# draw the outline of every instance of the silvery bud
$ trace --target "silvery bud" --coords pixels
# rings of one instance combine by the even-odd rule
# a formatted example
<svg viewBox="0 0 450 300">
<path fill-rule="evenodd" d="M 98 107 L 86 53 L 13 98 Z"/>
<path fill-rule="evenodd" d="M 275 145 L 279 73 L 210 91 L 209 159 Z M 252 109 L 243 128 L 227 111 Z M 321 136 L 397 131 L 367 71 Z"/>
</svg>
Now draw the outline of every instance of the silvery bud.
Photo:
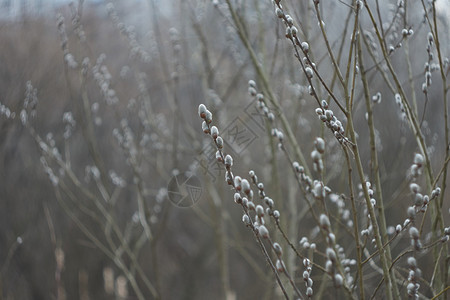
<svg viewBox="0 0 450 300">
<path fill-rule="evenodd" d="M 304 258 L 303 261 L 303 265 L 306 267 L 310 266 L 310 260 L 308 258 Z"/>
<path fill-rule="evenodd" d="M 413 257 L 408 257 L 407 261 L 408 265 L 411 269 L 415 269 L 417 267 L 417 263 L 415 258 Z"/>
<path fill-rule="evenodd" d="M 240 176 L 235 176 L 234 179 L 234 186 L 237 191 L 240 191 L 241 189 L 241 182 L 242 180 Z"/>
<path fill-rule="evenodd" d="M 429 44 L 432 45 L 433 43 L 433 35 L 430 31 L 427 36 Z"/>
<path fill-rule="evenodd" d="M 222 137 L 218 136 L 216 139 L 216 144 L 219 149 L 222 149 L 223 147 L 224 142 L 223 141 Z"/>
<path fill-rule="evenodd" d="M 221 151 L 216 151 L 216 160 L 219 162 L 223 162 L 222 156 L 220 152 Z"/>
<path fill-rule="evenodd" d="M 273 248 L 277 256 L 280 257 L 282 256 L 282 248 L 278 243 L 274 243 L 273 246 Z"/>
<path fill-rule="evenodd" d="M 317 150 L 313 150 L 311 153 L 311 158 L 313 161 L 313 162 L 317 163 L 321 158 L 320 154 Z"/>
<path fill-rule="evenodd" d="M 249 180 L 243 179 L 242 178 L 241 185 L 242 189 L 244 193 L 249 194 L 251 189 L 250 190 L 250 185 L 248 181 Z"/>
<path fill-rule="evenodd" d="M 281 9 L 277 7 L 275 11 L 278 18 L 283 18 L 284 14 L 282 10 Z"/>
<path fill-rule="evenodd" d="M 208 111 L 205 105 L 204 104 L 200 104 L 198 108 L 198 113 L 200 117 L 200 118 L 205 119 L 206 115 L 207 110 Z"/>
<path fill-rule="evenodd" d="M 302 42 L 301 45 L 301 49 L 305 52 L 307 53 L 309 50 L 309 44 L 306 42 Z"/>
<path fill-rule="evenodd" d="M 210 130 L 205 120 L 204 122 L 203 120 L 202 125 L 202 129 L 205 134 L 209 134 L 210 132 Z"/>
<path fill-rule="evenodd" d="M 298 33 L 298 29 L 294 26 L 291 27 L 291 32 L 293 37 L 296 37 Z"/>
<path fill-rule="evenodd" d="M 418 206 L 422 206 L 424 202 L 423 198 L 424 198 L 422 194 L 421 193 L 417 193 L 415 196 L 415 205 Z"/>
<path fill-rule="evenodd" d="M 211 129 L 211 136 L 214 138 L 212 139 L 216 139 L 218 136 L 219 132 L 217 127 L 216 126 L 212 126 Z"/>
<path fill-rule="evenodd" d="M 232 172 L 228 171 L 227 171 L 225 175 L 225 179 L 228 185 L 233 185 L 233 176 Z"/>
<path fill-rule="evenodd" d="M 326 250 L 326 254 L 329 260 L 333 262 L 336 261 L 336 255 L 335 251 L 331 248 L 327 248 Z"/>
<path fill-rule="evenodd" d="M 242 203 L 242 199 L 240 194 L 239 193 L 235 193 L 234 195 L 234 199 L 235 203 L 240 204 Z"/>
<path fill-rule="evenodd" d="M 212 113 L 208 110 L 207 109 L 206 114 L 205 118 L 204 118 L 207 124 L 210 124 L 212 121 Z"/>
<path fill-rule="evenodd" d="M 411 182 L 410 187 L 411 192 L 416 193 L 418 193 L 420 190 L 419 184 L 418 186 L 416 183 L 412 183 Z"/>
<path fill-rule="evenodd" d="M 242 199 L 242 205 L 247 208 L 248 208 L 248 204 L 249 202 L 248 198 L 244 197 Z"/>
<path fill-rule="evenodd" d="M 276 135 L 279 141 L 282 142 L 283 142 L 284 137 L 283 133 L 279 130 L 277 130 Z"/>
<path fill-rule="evenodd" d="M 242 218 L 242 220 L 247 226 L 251 224 L 250 220 L 248 216 L 249 215 L 244 214 Z"/>
<path fill-rule="evenodd" d="M 424 160 L 423 156 L 421 154 L 417 153 L 416 153 L 414 157 L 414 164 L 419 165 L 417 166 L 421 166 L 423 164 Z"/>
<path fill-rule="evenodd" d="M 439 196 L 441 192 L 441 188 L 439 187 L 438 187 L 432 191 L 433 198 Z"/>
<path fill-rule="evenodd" d="M 379 104 L 381 101 L 381 94 L 382 93 L 378 92 L 373 96 L 372 97 L 372 101 L 377 104 Z"/>
<path fill-rule="evenodd" d="M 286 27 L 285 34 L 286 38 L 291 39 L 292 37 L 292 31 L 290 27 Z"/>
<path fill-rule="evenodd" d="M 413 239 L 418 239 L 419 237 L 419 232 L 417 228 L 415 227 L 411 227 L 409 231 L 410 237 Z"/>
<path fill-rule="evenodd" d="M 407 227 L 405 226 L 409 225 L 410 221 L 411 223 L 410 219 L 405 219 L 403 226 L 403 227 Z"/>
<path fill-rule="evenodd" d="M 247 203 L 247 206 L 249 210 L 255 210 L 255 205 L 254 204 L 250 199 Z"/>
<path fill-rule="evenodd" d="M 335 240 L 336 238 L 334 234 L 333 233 L 329 233 L 327 239 L 328 243 L 333 244 L 335 244 Z"/>
<path fill-rule="evenodd" d="M 325 115 L 329 121 L 333 118 L 334 114 L 333 116 L 333 111 L 331 110 L 325 110 Z"/>
<path fill-rule="evenodd" d="M 315 146 L 318 152 L 322 154 L 324 153 L 325 149 L 325 143 L 323 139 L 319 137 L 318 136 L 315 140 Z"/>
<path fill-rule="evenodd" d="M 333 264 L 331 260 L 327 260 L 325 264 L 325 269 L 327 273 L 331 274 L 333 271 Z"/>
<path fill-rule="evenodd" d="M 258 217 L 262 218 L 264 215 L 264 209 L 261 205 L 257 205 L 255 211 L 256 209 L 256 215 L 257 213 Z"/>
<path fill-rule="evenodd" d="M 325 229 L 329 229 L 330 225 L 330 222 L 328 216 L 324 214 L 321 214 L 319 220 L 321 227 Z"/>
<path fill-rule="evenodd" d="M 338 288 L 342 286 L 343 282 L 343 278 L 342 277 L 340 274 L 335 274 L 334 278 L 336 287 L 338 287 Z"/>
<path fill-rule="evenodd" d="M 257 99 L 260 103 L 265 104 L 263 103 L 264 97 L 264 95 L 260 93 L 259 92 L 256 96 Z"/>
<path fill-rule="evenodd" d="M 264 200 L 266 204 L 269 208 L 273 208 L 274 204 L 274 201 L 270 198 L 269 197 L 265 197 Z"/>
<path fill-rule="evenodd" d="M 407 214 L 410 219 L 414 219 L 416 215 L 416 212 L 414 207 L 408 207 Z"/>
<path fill-rule="evenodd" d="M 260 225 L 258 228 L 258 232 L 261 237 L 265 238 L 269 238 L 269 233 L 267 229 L 264 225 Z"/>
<path fill-rule="evenodd" d="M 291 16 L 290 15 L 286 15 L 286 19 L 289 26 L 292 26 L 293 24 L 293 20 Z"/>
<path fill-rule="evenodd" d="M 307 271 L 304 271 L 303 274 L 303 278 L 306 282 L 308 280 L 310 275 L 309 274 Z"/>
<path fill-rule="evenodd" d="M 279 219 L 280 215 L 279 211 L 278 210 L 274 210 L 273 215 L 275 219 Z"/>
<path fill-rule="evenodd" d="M 278 271 L 278 272 L 283 273 L 285 271 L 284 264 L 279 258 L 276 262 L 276 267 Z"/>
<path fill-rule="evenodd" d="M 305 69 L 305 73 L 308 78 L 312 78 L 314 74 L 314 73 L 311 67 L 306 67 Z"/>
<path fill-rule="evenodd" d="M 416 287 L 414 283 L 410 282 L 407 286 L 407 291 L 408 295 L 412 296 L 416 295 L 415 294 Z"/>
<path fill-rule="evenodd" d="M 226 155 L 224 162 L 226 167 L 228 168 L 232 167 L 233 163 L 233 159 L 232 159 L 231 155 L 227 154 L 229 155 Z"/>
</svg>

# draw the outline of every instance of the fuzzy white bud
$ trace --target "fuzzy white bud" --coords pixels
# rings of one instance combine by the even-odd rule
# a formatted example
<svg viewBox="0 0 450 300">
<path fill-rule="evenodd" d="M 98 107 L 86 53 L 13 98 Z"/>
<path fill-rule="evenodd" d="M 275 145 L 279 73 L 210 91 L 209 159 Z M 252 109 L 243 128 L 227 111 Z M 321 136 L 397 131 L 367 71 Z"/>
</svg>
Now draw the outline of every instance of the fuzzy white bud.
<svg viewBox="0 0 450 300">
<path fill-rule="evenodd" d="M 274 251 L 278 257 L 281 257 L 282 255 L 282 248 L 278 243 L 274 243 L 273 246 Z"/>
<path fill-rule="evenodd" d="M 222 162 L 223 161 L 222 156 L 220 151 L 216 151 L 216 156 L 215 154 L 216 158 L 216 159 L 218 162 Z"/>
<path fill-rule="evenodd" d="M 372 101 L 377 104 L 379 104 L 381 101 L 381 94 L 382 93 L 378 92 L 373 96 L 372 97 Z"/>
<path fill-rule="evenodd" d="M 421 166 L 423 164 L 424 160 L 423 156 L 421 154 L 417 153 L 416 153 L 414 157 L 414 164 L 419 165 L 417 166 Z"/>
<path fill-rule="evenodd" d="M 322 138 L 318 137 L 315 140 L 315 147 L 318 152 L 322 154 L 324 153 L 325 149 L 325 142 Z"/>
<path fill-rule="evenodd" d="M 234 199 L 235 203 L 240 204 L 242 203 L 242 198 L 240 194 L 239 193 L 235 193 L 234 195 Z"/>
<path fill-rule="evenodd" d="M 305 73 L 308 78 L 312 78 L 314 74 L 314 73 L 311 67 L 306 67 L 305 69 Z"/>
<path fill-rule="evenodd" d="M 250 190 L 250 185 L 248 181 L 249 180 L 243 179 L 242 179 L 241 183 L 242 191 L 248 195 L 249 194 L 251 189 Z"/>
<path fill-rule="evenodd" d="M 281 260 L 278 259 L 276 262 L 276 267 L 278 272 L 283 273 L 285 271 L 284 264 Z"/>
<path fill-rule="evenodd" d="M 210 132 L 210 130 L 205 120 L 204 122 L 203 120 L 202 125 L 202 129 L 205 134 L 209 134 Z"/>
<path fill-rule="evenodd" d="M 258 228 L 258 232 L 260 236 L 264 238 L 268 238 L 269 236 L 269 232 L 265 226 L 264 225 L 260 225 Z"/>
<path fill-rule="evenodd" d="M 309 50 L 309 44 L 306 42 L 302 42 L 301 44 L 301 48 L 304 52 L 308 52 Z"/>
<path fill-rule="evenodd" d="M 237 191 L 240 191 L 241 189 L 241 182 L 242 180 L 240 176 L 235 176 L 234 179 L 234 186 Z"/>
<path fill-rule="evenodd" d="M 217 139 L 219 132 L 218 128 L 216 126 L 212 126 L 211 129 L 211 136 L 215 139 Z"/>
<path fill-rule="evenodd" d="M 417 266 L 417 262 L 415 258 L 411 256 L 412 257 L 408 257 L 407 261 L 408 265 L 411 269 L 415 269 Z"/>
<path fill-rule="evenodd" d="M 212 121 L 212 114 L 208 109 L 205 114 L 206 114 L 205 118 L 204 118 L 207 124 L 210 124 Z"/>
<path fill-rule="evenodd" d="M 336 287 L 338 287 L 338 288 L 342 286 L 343 282 L 343 277 L 339 274 L 335 274 L 334 279 Z"/>
<path fill-rule="evenodd" d="M 205 105 L 204 104 L 200 104 L 198 108 L 198 113 L 201 119 L 202 118 L 204 119 L 206 116 L 207 109 Z"/>
<path fill-rule="evenodd" d="M 264 215 L 264 209 L 261 205 L 257 205 L 255 210 L 257 215 L 258 215 L 258 217 L 262 218 Z"/>
<path fill-rule="evenodd" d="M 231 155 L 227 154 L 229 155 L 226 155 L 224 162 L 226 167 L 228 168 L 232 167 L 233 163 L 233 159 L 232 159 Z"/>
<path fill-rule="evenodd" d="M 279 8 L 277 7 L 275 11 L 276 14 L 278 18 L 282 18 L 284 15 L 283 11 Z"/>
<path fill-rule="evenodd" d="M 248 216 L 249 215 L 244 214 L 242 218 L 242 222 L 243 220 L 244 224 L 249 225 L 251 224 L 250 220 Z"/>
<path fill-rule="evenodd" d="M 411 206 L 412 207 L 408 207 L 407 212 L 407 214 L 410 219 L 414 219 L 416 215 L 416 213 L 415 208 Z"/>
<path fill-rule="evenodd" d="M 321 214 L 319 220 L 320 224 L 322 228 L 327 229 L 330 227 L 330 222 L 328 216 L 324 214 Z"/>
<path fill-rule="evenodd" d="M 409 231 L 410 237 L 413 239 L 418 239 L 419 237 L 419 232 L 417 228 L 415 227 L 411 227 Z"/>
<path fill-rule="evenodd" d="M 411 192 L 416 193 L 417 193 L 421 190 L 420 189 L 419 185 L 415 183 L 411 183 L 410 186 L 410 188 Z"/>
<path fill-rule="evenodd" d="M 326 254 L 329 260 L 333 262 L 336 261 L 336 255 L 335 251 L 331 248 L 327 248 L 326 250 Z"/>
<path fill-rule="evenodd" d="M 216 144 L 219 149 L 222 149 L 224 144 L 222 137 L 218 136 L 216 139 Z"/>
</svg>

